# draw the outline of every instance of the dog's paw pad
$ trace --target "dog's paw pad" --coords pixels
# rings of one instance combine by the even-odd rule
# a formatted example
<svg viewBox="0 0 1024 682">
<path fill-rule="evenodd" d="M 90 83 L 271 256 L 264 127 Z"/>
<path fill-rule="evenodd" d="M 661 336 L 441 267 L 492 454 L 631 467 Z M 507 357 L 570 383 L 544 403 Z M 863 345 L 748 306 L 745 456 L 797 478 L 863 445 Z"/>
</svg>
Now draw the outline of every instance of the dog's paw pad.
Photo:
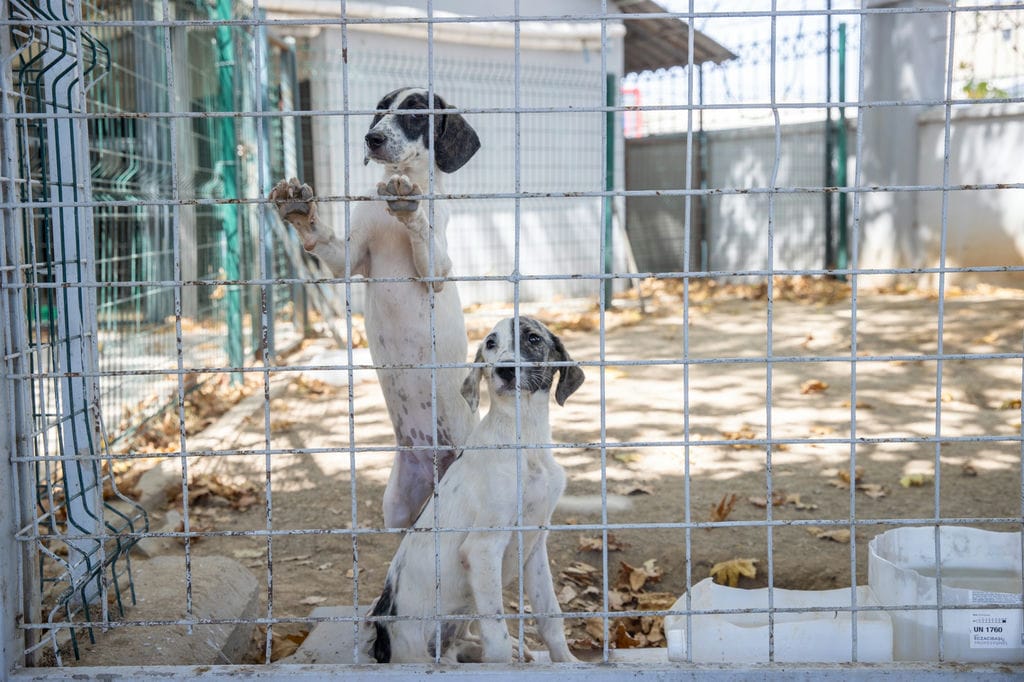
<svg viewBox="0 0 1024 682">
<path fill-rule="evenodd" d="M 290 180 L 281 180 L 270 193 L 268 197 L 270 201 L 274 203 L 280 216 L 284 219 L 293 222 L 297 219 L 310 218 L 315 214 L 315 204 L 312 200 L 315 195 L 313 189 L 307 184 L 299 182 L 295 177 Z"/>
<path fill-rule="evenodd" d="M 402 196 L 417 195 L 421 193 L 421 189 L 406 176 L 397 174 L 391 176 L 387 182 L 378 183 L 377 189 L 380 196 Z M 394 214 L 409 214 L 415 212 L 418 207 L 418 200 L 400 199 L 386 199 L 389 213 Z"/>
</svg>

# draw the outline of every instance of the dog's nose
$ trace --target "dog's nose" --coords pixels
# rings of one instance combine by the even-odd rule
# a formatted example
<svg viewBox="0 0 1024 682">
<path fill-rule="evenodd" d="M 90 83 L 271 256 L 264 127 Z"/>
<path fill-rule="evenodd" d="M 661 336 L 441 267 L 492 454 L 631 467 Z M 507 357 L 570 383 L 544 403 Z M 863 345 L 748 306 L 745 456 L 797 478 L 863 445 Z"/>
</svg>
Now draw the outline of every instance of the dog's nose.
<svg viewBox="0 0 1024 682">
<path fill-rule="evenodd" d="M 386 135 L 379 131 L 370 131 L 365 137 L 365 142 L 370 149 L 376 149 L 383 145 L 386 141 Z"/>
<path fill-rule="evenodd" d="M 511 382 L 515 380 L 516 368 L 513 366 L 500 366 L 495 369 L 495 373 L 498 377 L 507 382 Z"/>
</svg>

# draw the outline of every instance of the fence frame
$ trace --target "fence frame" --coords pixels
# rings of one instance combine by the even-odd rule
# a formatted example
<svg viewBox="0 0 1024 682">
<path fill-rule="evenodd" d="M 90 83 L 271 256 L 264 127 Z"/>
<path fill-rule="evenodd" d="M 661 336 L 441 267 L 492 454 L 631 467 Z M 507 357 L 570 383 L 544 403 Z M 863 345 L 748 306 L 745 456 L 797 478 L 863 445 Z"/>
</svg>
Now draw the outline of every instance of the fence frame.
<svg viewBox="0 0 1024 682">
<path fill-rule="evenodd" d="M 643 679 L 696 679 L 706 677 L 726 678 L 726 679 L 761 679 L 765 677 L 803 677 L 808 679 L 867 679 L 886 674 L 900 678 L 937 679 L 970 672 L 991 679 L 1013 679 L 1019 674 L 1019 667 L 1004 664 L 894 663 L 879 666 L 840 664 L 840 665 L 793 665 L 793 664 L 771 664 L 766 666 L 734 665 L 654 664 L 644 660 L 644 654 L 613 654 L 609 651 L 606 636 L 603 654 L 604 664 L 565 665 L 532 664 L 528 666 L 469 666 L 452 669 L 444 668 L 444 674 L 460 677 L 470 675 L 476 678 L 517 679 L 525 672 L 543 677 L 559 676 L 572 679 L 592 678 L 614 679 L 626 674 Z M 385 676 L 391 679 L 408 679 L 439 670 L 435 666 L 388 666 L 387 668 L 372 668 L 370 666 L 290 666 L 290 665 L 270 665 L 270 666 L 124 666 L 122 669 L 76 667 L 58 669 L 21 668 L 24 649 L 18 651 L 19 633 L 32 632 L 35 628 L 26 626 L 24 629 L 16 627 L 12 630 L 6 618 L 0 634 L 3 636 L 3 656 L 0 657 L 0 671 L 10 672 L 11 679 L 191 679 L 195 677 L 236 677 L 243 674 L 262 680 L 307 678 L 316 679 L 328 674 L 353 674 L 358 676 Z M 938 466 L 940 444 L 949 439 L 942 436 L 942 363 L 952 359 L 1020 359 L 1024 365 L 1024 353 L 1003 353 L 977 354 L 976 352 L 965 355 L 945 352 L 941 340 L 942 324 L 944 319 L 943 302 L 944 279 L 949 272 L 986 271 L 986 268 L 957 268 L 948 266 L 944 259 L 938 266 L 929 268 L 858 268 L 858 230 L 861 229 L 859 200 L 865 193 L 878 191 L 878 187 L 865 186 L 861 181 L 859 164 L 857 177 L 852 186 L 840 191 L 853 195 L 853 228 L 851 267 L 842 269 L 798 269 L 788 274 L 848 274 L 853 280 L 856 293 L 856 278 L 871 274 L 901 274 L 925 271 L 939 275 L 939 339 L 937 354 L 911 354 L 909 358 L 934 360 L 940 368 L 936 385 L 936 428 L 934 436 L 915 440 L 935 444 L 935 461 Z M 711 277 L 722 274 L 763 275 L 768 277 L 768 322 L 766 332 L 769 345 L 764 357 L 755 358 L 753 361 L 765 363 L 767 368 L 766 393 L 767 406 L 767 427 L 769 428 L 765 438 L 740 441 L 763 447 L 770 470 L 772 445 L 785 441 L 772 436 L 771 404 L 772 404 L 772 365 L 789 361 L 807 361 L 806 357 L 795 358 L 774 355 L 771 343 L 773 318 L 772 316 L 772 275 L 787 274 L 787 271 L 775 269 L 770 259 L 766 268 L 743 271 L 740 273 L 692 272 L 688 265 L 677 273 L 596 273 L 584 276 L 597 282 L 608 282 L 611 278 L 638 279 L 644 276 L 681 277 L 687 287 L 692 279 Z M 87 211 L 96 205 L 121 205 L 120 202 L 94 201 L 93 198 L 77 199 L 74 201 L 23 202 L 15 199 L 17 193 L 13 191 L 16 178 L 11 161 L 14 152 L 8 145 L 3 160 L 3 189 L 5 194 L 2 209 L 6 225 L 17 225 L 19 211 L 28 207 L 43 207 L 61 210 Z M 0 417 L 12 416 L 0 425 L 0 444 L 9 445 L 14 459 L 12 470 L 17 475 L 0 477 L 0 494 L 15 507 L 23 477 L 20 475 L 27 467 L 18 465 L 37 460 L 37 456 L 17 454 L 27 452 L 26 445 L 14 442 L 17 439 L 17 432 L 9 427 L 24 423 L 26 414 L 18 411 L 18 395 L 10 402 L 9 414 L 0 415 Z M 894 186 L 881 188 L 900 192 L 941 191 L 943 197 L 943 241 L 946 233 L 948 194 L 953 191 L 975 191 L 977 186 L 950 186 L 948 149 L 950 136 L 950 108 L 953 101 L 950 80 L 952 78 L 952 64 L 947 64 L 946 97 L 939 102 L 945 107 L 945 149 L 947 151 L 942 184 L 933 186 Z M 769 537 L 769 548 L 772 530 L 781 523 L 771 517 L 771 506 L 768 506 L 767 517 L 763 522 L 703 523 L 694 521 L 689 517 L 690 503 L 687 501 L 687 519 L 682 523 L 660 524 L 607 524 L 607 507 L 600 523 L 592 526 L 592 529 L 602 532 L 606 541 L 609 528 L 628 527 L 630 528 L 679 527 L 687 536 L 687 551 L 689 555 L 689 532 L 700 527 L 726 527 L 742 523 L 751 526 L 764 527 Z M 15 564 L 13 558 L 23 552 L 26 545 L 17 541 L 19 531 L 13 521 L 15 518 L 32 519 L 35 515 L 30 513 L 26 518 L 18 509 L 9 510 L 16 513 L 6 514 L 0 519 L 0 549 L 6 550 L 0 555 L 0 570 L 4 576 L 15 575 L 23 564 Z M 852 477 L 857 457 L 855 448 L 859 441 L 856 435 L 856 364 L 882 358 L 857 356 L 855 323 L 851 332 L 852 356 L 816 358 L 816 361 L 847 362 L 851 364 L 852 395 L 850 439 L 839 439 L 838 442 L 850 443 L 850 472 Z M 603 473 L 609 443 L 605 437 L 605 365 L 649 365 L 657 362 L 607 363 L 603 341 L 605 341 L 605 326 L 603 313 L 600 326 L 601 360 L 583 365 L 598 368 L 602 396 L 600 439 L 592 443 L 580 443 L 571 445 L 587 445 L 599 448 Z M 768 195 L 768 237 L 769 247 L 776 232 L 774 202 L 780 193 L 803 193 L 817 195 L 825 190 L 820 187 L 804 187 L 777 188 L 773 179 L 766 187 L 749 189 L 732 188 L 732 192 Z M 266 263 L 261 261 L 258 277 L 242 280 L 229 279 L 224 283 L 228 285 L 259 285 L 264 291 L 274 284 L 306 284 L 308 280 L 302 278 L 276 278 L 264 270 Z M 684 253 L 688 253 L 692 198 L 719 192 L 718 189 L 682 189 L 662 192 L 684 197 L 688 209 L 685 212 Z M 258 165 L 258 173 L 261 174 L 260 195 L 254 199 L 234 201 L 230 199 L 199 200 L 195 203 L 208 206 L 253 205 L 260 209 L 265 202 L 264 188 L 267 187 L 263 162 Z M 239 373 L 256 373 L 262 376 L 264 388 L 269 396 L 269 378 L 272 370 L 265 364 L 260 368 L 242 368 L 235 366 L 203 369 L 207 373 L 237 370 Z M 428 0 L 428 16 L 420 21 L 406 18 L 401 21 L 426 24 L 427 35 L 432 35 L 435 24 L 458 23 L 459 20 L 433 15 L 433 3 Z M 606 632 L 611 618 L 622 613 L 611 611 L 607 604 L 608 554 L 606 548 L 601 556 L 604 577 L 605 604 L 599 615 L 603 619 Z M 701 364 L 688 356 L 687 324 L 684 324 L 684 348 L 682 358 L 673 358 L 668 364 L 683 367 L 684 384 L 688 386 L 688 371 L 692 365 Z M 0 378 L 5 389 L 19 386 L 32 373 L 20 368 L 15 374 L 8 373 L 6 365 L 0 368 Z M 656 191 L 596 190 L 584 193 L 586 196 L 614 199 L 622 196 L 650 196 Z M 6 94 L 13 90 L 5 71 L 3 95 L 5 96 L 2 112 L 5 139 L 13 139 L 10 129 L 16 116 L 7 111 Z M 608 10 L 608 0 L 602 0 L 602 11 L 599 16 L 577 17 L 578 20 L 596 20 L 601 23 L 602 43 L 607 44 L 608 23 L 614 19 Z M 0 346 L 5 356 L 18 352 L 18 331 L 17 325 L 10 332 L 5 331 Z M 4 580 L 5 589 L 0 589 L 1 603 L 6 614 L 9 604 L 23 614 L 25 607 L 11 599 L 15 586 Z M 20 287 L 8 288 L 1 303 L 10 316 L 10 311 L 19 310 Z M 853 504 L 854 492 L 852 489 L 850 518 L 833 522 L 835 525 L 853 528 L 862 523 L 877 523 L 879 520 L 858 518 Z M 516 272 L 506 277 L 451 278 L 455 280 L 511 281 L 517 292 L 521 282 L 530 279 Z M 951 519 L 940 515 L 937 486 L 936 484 L 935 517 L 916 520 L 922 522 L 968 523 L 979 519 Z M 348 209 L 352 202 L 367 199 L 360 195 L 352 195 L 347 187 L 343 196 L 325 198 L 345 201 L 345 229 L 350 227 L 350 215 Z M 274 453 L 270 446 L 269 399 L 265 402 L 266 447 L 258 453 L 264 455 L 268 463 Z M 176 454 L 182 462 L 182 485 L 187 490 L 187 459 L 191 456 L 201 456 L 203 453 L 186 453 L 183 432 L 181 452 Z M 271 231 L 266 228 L 267 212 L 259 210 L 262 229 L 257 232 L 261 251 Z M 516 201 L 516 213 L 519 213 L 519 204 L 525 198 L 530 198 L 530 192 L 496 193 L 495 195 Z M 147 203 L 174 209 L 186 203 L 178 198 L 158 199 Z M 190 531 L 186 515 L 184 532 L 169 535 L 186 539 L 186 556 L 188 551 L 188 539 L 204 535 L 200 532 Z M 615 116 L 625 109 L 615 104 L 593 107 L 593 111 Z M 860 108 L 906 106 L 906 101 L 846 105 Z M 512 112 L 516 115 L 517 184 L 518 183 L 519 117 L 527 109 L 518 106 Z M 179 411 L 184 411 L 181 402 L 185 369 L 179 361 L 176 373 L 179 381 Z M 262 111 L 262 104 L 258 105 L 256 112 L 245 113 L 264 122 L 267 116 L 279 116 L 280 112 Z M 268 551 L 274 533 L 287 534 L 287 531 L 274 531 L 271 525 L 266 531 L 254 531 L 250 535 L 266 535 Z M 327 282 L 345 285 L 347 293 L 350 293 L 351 281 L 348 278 L 324 278 L 316 283 Z M 269 609 L 266 617 L 254 619 L 254 622 L 269 625 L 285 621 L 275 617 Z M 127 285 L 144 284 L 181 287 L 181 278 L 168 282 L 128 282 Z M 775 19 L 786 12 L 739 13 L 745 16 L 771 16 L 774 37 Z M 684 439 L 678 443 L 689 455 L 689 449 L 693 443 L 687 422 Z M 773 100 L 771 104 L 776 115 L 776 166 L 779 150 L 778 134 L 779 134 L 778 112 L 780 105 Z M 1024 424 L 1019 437 L 1000 437 L 1004 441 L 1021 443 L 1022 459 L 1024 459 Z M 55 370 L 50 378 L 70 379 L 74 369 Z M 236 20 L 238 25 L 259 27 L 264 26 L 262 19 Z M 60 120 L 81 123 L 83 127 L 88 115 L 73 115 L 59 118 Z M 357 529 L 337 531 L 352 538 L 355 550 L 357 538 L 363 533 Z M 86 369 L 83 373 L 85 379 L 95 381 L 102 375 L 95 369 Z M 858 15 L 897 13 L 888 9 L 859 10 Z M 1020 523 L 1024 527 L 1024 518 L 980 519 L 994 522 Z M 516 23 L 516 46 L 519 46 L 518 22 L 527 18 L 518 16 L 499 18 Z M 422 198 L 429 202 L 447 197 L 433 193 L 432 186 Z M 1024 183 L 1000 183 L 999 189 L 1024 189 Z M 350 375 L 355 369 L 370 369 L 353 363 L 350 348 L 347 367 Z M 519 105 L 520 74 L 519 74 L 518 51 L 516 69 L 516 104 Z M 689 155 L 686 163 L 687 187 L 692 178 L 692 155 Z M 945 8 L 952 31 L 957 10 L 955 4 L 951 10 Z M 857 127 L 858 156 L 863 148 L 863 127 Z M 254 70 L 260 71 L 262 57 L 258 46 L 255 53 Z M 901 13 L 920 13 L 936 11 L 928 8 L 901 9 Z M 128 25 L 164 25 L 167 21 L 129 22 Z M 308 112 L 310 115 L 350 115 L 352 112 Z M 691 22 L 702 14 L 694 12 L 691 4 L 690 11 L 682 15 Z M 190 618 L 175 622 L 186 625 L 207 624 Z M 517 620 L 522 637 L 522 621 L 529 616 L 507 616 L 510 620 Z M 94 282 L 81 282 L 79 288 L 87 291 L 97 286 Z M 909 525 L 914 519 L 889 520 L 889 524 Z M 272 506 L 270 502 L 270 481 L 267 481 L 268 524 Z M 268 321 L 265 305 L 260 325 L 266 332 Z M 0 17 L 5 19 L 0 25 L 6 32 L 12 22 L 6 21 L 6 13 L 0 13 Z M 223 22 L 215 20 L 208 23 L 191 21 L 198 24 L 223 27 Z M 168 112 L 165 115 L 174 119 L 191 117 L 184 114 Z M 257 154 L 264 157 L 263 139 L 257 141 Z M 857 301 L 855 293 L 852 301 L 852 314 L 856 321 Z M 221 112 L 213 117 L 230 120 L 231 112 Z M 104 455 L 87 456 L 85 459 L 96 464 Z M 721 357 L 707 361 L 707 364 L 721 363 L 729 360 Z M 772 480 L 768 475 L 767 493 L 770 499 L 772 491 Z M 855 547 L 851 546 L 851 564 L 856 565 Z M 690 618 L 696 612 L 689 607 L 682 614 Z M 602 475 L 602 495 L 606 495 L 606 477 Z M 850 608 L 854 613 L 867 607 L 858 607 L 854 601 Z M 53 118 L 45 116 L 22 115 L 21 118 L 32 119 L 34 118 Z M 684 316 L 690 301 L 685 295 L 683 301 Z M 520 525 L 508 529 L 521 534 L 524 528 Z M 181 343 L 180 315 L 177 329 L 178 344 Z M 78 30 L 88 25 L 88 22 L 74 22 Z M 435 370 L 446 366 L 433 362 L 429 367 Z M 688 136 L 688 145 L 692 149 L 692 125 Z M 694 107 L 685 109 L 692 121 Z M 817 105 L 823 107 L 839 106 L 833 102 Z M 293 365 L 286 368 L 289 372 L 302 369 Z M 802 12 L 801 14 L 825 14 L 824 11 Z M 1024 272 L 1024 266 L 1011 268 L 1015 272 Z M 522 577 L 523 561 L 519 555 L 520 577 Z M 349 453 L 354 465 L 355 445 Z M 354 575 L 356 590 L 358 591 L 358 571 Z M 349 395 L 349 409 L 353 412 L 352 395 Z M 107 623 L 114 627 L 127 626 L 123 623 Z M 433 93 L 432 75 L 427 88 Z M 605 289 L 602 286 L 600 298 L 606 299 Z M 690 62 L 693 60 L 693 45 L 690 45 Z M 771 549 L 769 549 L 769 573 L 771 572 Z M 149 533 L 132 533 L 131 535 L 149 536 Z M 4 393 L 5 402 L 10 397 L 10 391 Z M 602 60 L 608 58 L 605 50 L 602 50 Z M 541 444 L 542 447 L 556 447 L 555 444 Z M 324 21 L 324 24 L 337 24 L 338 21 Z M 768 612 L 771 616 L 776 611 L 770 606 Z M 351 332 L 351 316 L 346 317 Z M 550 276 L 538 275 L 537 278 L 550 279 Z M 863 101 L 863 86 L 858 102 Z M 272 561 L 268 561 L 268 570 L 272 570 Z M 715 16 L 732 14 L 732 13 L 714 13 Z M 431 110 L 431 117 L 441 112 Z M 603 211 L 610 211 L 605 201 Z M 471 365 L 458 363 L 458 367 L 467 367 Z M 359 448 L 360 451 L 373 450 L 374 448 Z M 993 266 L 1004 272 L 1008 268 Z M 861 53 L 861 63 L 863 68 L 864 52 Z M 512 447 L 525 445 L 520 441 Z M 9 544 L 15 551 L 7 552 Z M 518 310 L 518 295 L 514 307 Z M 688 400 L 688 388 L 683 400 Z M 378 528 L 366 532 L 381 532 Z M 522 586 L 519 597 L 522 606 Z M 587 526 L 573 526 L 585 530 Z M 940 542 L 936 531 L 936 545 Z M 472 108 L 459 111 L 473 112 Z M 264 347 L 264 358 L 269 348 Z M 316 23 L 303 20 L 303 24 Z M 343 33 L 348 27 L 342 24 Z M 94 534 L 107 538 L 100 532 Z M 691 260 L 684 257 L 684 264 Z M 180 245 L 176 245 L 176 257 Z M 883 439 L 885 442 L 892 442 L 892 439 Z M 353 495 L 353 507 L 355 507 L 355 495 Z M 29 576 L 21 576 L 28 582 Z M 0 45 L 9 49 L 5 42 Z M 665 16 L 680 16 L 678 13 Z M 820 520 L 812 520 L 814 523 L 821 523 Z M 1022 491 L 1024 491 L 1024 480 L 1022 480 Z M 443 531 L 434 529 L 435 534 Z M 180 311 L 180 299 L 177 302 Z M 233 453 L 218 453 L 218 454 L 233 454 Z"/>
</svg>

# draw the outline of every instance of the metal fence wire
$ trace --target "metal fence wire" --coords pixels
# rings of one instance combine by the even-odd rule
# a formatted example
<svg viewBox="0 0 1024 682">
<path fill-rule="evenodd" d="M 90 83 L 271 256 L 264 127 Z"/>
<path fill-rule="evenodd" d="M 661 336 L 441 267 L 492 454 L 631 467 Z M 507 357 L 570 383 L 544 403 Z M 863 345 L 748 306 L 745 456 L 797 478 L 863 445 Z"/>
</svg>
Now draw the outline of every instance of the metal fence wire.
<svg viewBox="0 0 1024 682">
<path fill-rule="evenodd" d="M 377 509 L 395 445 L 374 372 L 385 368 L 365 351 L 364 278 L 336 276 L 303 248 L 267 197 L 278 179 L 298 177 L 314 185 L 321 215 L 343 238 L 351 235 L 354 207 L 371 200 L 381 168 L 363 162 L 363 138 L 382 94 L 415 83 L 453 104 L 427 116 L 461 113 L 481 134 L 482 152 L 440 191 L 433 173 L 421 201 L 431 216 L 440 200 L 451 207 L 447 242 L 474 350 L 495 319 L 533 315 L 558 332 L 588 377 L 585 397 L 552 414 L 554 441 L 532 444 L 523 434 L 523 395 L 516 394 L 516 438 L 494 450 L 551 450 L 568 471 L 570 497 L 548 525 L 418 528 L 434 538 L 433 614 L 435 664 L 446 627 L 492 615 L 441 604 L 441 538 L 450 533 L 512 533 L 503 619 L 516 643 L 512 665 L 453 667 L 450 674 L 747 678 L 767 675 L 943 677 L 964 672 L 1014 680 L 1024 663 L 1024 232 L 1020 151 L 1024 142 L 1024 7 L 1018 3 L 570 0 L 351 2 L 344 0 L 0 0 L 0 312 L 0 451 L 8 465 L 0 479 L 0 669 L 10 679 L 247 675 L 268 679 L 343 673 L 413 676 L 433 666 L 371 666 L 363 628 L 406 616 L 368 614 L 394 551 L 408 530 L 384 527 Z M 878 599 L 863 589 L 883 533 L 924 531 L 914 569 L 932 588 L 914 601 Z M 839 602 L 791 606 L 783 590 L 806 532 L 843 545 L 830 578 Z M 524 537 L 546 531 L 561 611 L 536 614 L 526 598 Z M 525 663 L 537 615 L 562 619 L 583 664 Z M 839 621 L 840 666 L 792 656 L 791 623 Z M 787 487 L 825 461 L 840 501 L 820 511 Z M 764 591 L 764 602 L 701 602 L 709 570 Z M 998 532 L 1010 550 L 989 550 L 971 570 L 950 560 L 975 528 Z M 430 306 L 431 361 L 396 369 L 429 373 L 435 399 L 441 372 L 475 365 L 437 362 L 438 317 Z M 908 460 L 928 465 L 887 486 L 862 480 L 863 470 Z M 756 642 L 715 664 L 700 630 L 718 622 L 726 643 Z M 755 486 L 747 519 L 723 485 L 742 474 Z M 618 536 L 671 567 L 620 562 Z M 829 392 L 843 403 L 797 408 L 788 396 Z M 890 627 L 889 651 L 875 659 L 870 627 Z M 624 65 L 654 51 L 660 68 L 626 74 Z M 872 506 L 905 486 L 916 504 Z M 526 479 L 521 456 L 514 485 L 521 504 Z M 1007 627 L 994 641 L 967 628 Z M 911 621 L 928 630 L 910 644 Z"/>
</svg>

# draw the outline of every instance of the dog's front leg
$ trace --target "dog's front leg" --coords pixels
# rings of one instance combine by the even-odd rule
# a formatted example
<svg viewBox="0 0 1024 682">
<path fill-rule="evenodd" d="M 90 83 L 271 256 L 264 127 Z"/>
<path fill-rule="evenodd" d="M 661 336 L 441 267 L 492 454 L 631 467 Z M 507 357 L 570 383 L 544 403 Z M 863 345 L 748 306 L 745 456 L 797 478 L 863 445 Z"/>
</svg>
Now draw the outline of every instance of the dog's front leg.
<svg viewBox="0 0 1024 682">
<path fill-rule="evenodd" d="M 383 497 L 383 513 L 385 526 L 389 528 L 407 528 L 412 526 L 425 503 L 430 497 L 433 487 L 433 471 L 430 463 L 422 460 L 417 451 L 401 448 L 396 454 Z M 439 464 L 438 477 L 443 476 L 445 470 Z"/>
<path fill-rule="evenodd" d="M 436 231 L 432 231 L 425 210 L 420 210 L 419 200 L 392 199 L 387 201 L 387 211 L 405 225 L 409 232 L 414 264 L 417 274 L 421 277 L 446 277 L 450 272 L 452 263 L 447 253 L 446 244 L 441 240 L 436 238 Z M 379 182 L 377 188 L 378 194 L 384 196 L 405 196 L 422 194 L 422 190 L 406 176 L 397 174 L 391 176 L 387 182 Z M 436 293 L 444 288 L 445 281 L 435 281 L 430 283 Z M 433 270 L 431 266 L 431 254 L 433 254 Z"/>
<path fill-rule="evenodd" d="M 533 551 L 524 565 L 524 574 L 525 586 L 534 614 L 560 613 L 561 609 L 554 590 L 546 546 L 546 530 L 537 541 Z M 561 618 L 538 615 L 536 619 L 540 636 L 548 648 L 551 662 L 579 662 L 569 650 L 564 631 L 564 622 Z"/>
<path fill-rule="evenodd" d="M 510 534 L 506 532 L 480 533 L 469 533 L 459 548 L 459 557 L 463 568 L 466 572 L 475 604 L 480 634 L 481 662 L 512 662 L 512 645 L 507 625 L 503 618 L 501 569 L 503 552 L 510 539 Z"/>
<path fill-rule="evenodd" d="M 337 238 L 332 228 L 320 221 L 313 189 L 307 184 L 300 183 L 298 179 L 293 178 L 289 181 L 281 180 L 269 194 L 268 199 L 275 204 L 281 218 L 292 225 L 298 233 L 304 249 L 318 257 L 332 272 L 336 277 L 344 277 L 346 273 L 346 250 L 344 241 Z M 361 244 L 362 236 L 354 234 L 350 240 L 351 256 L 351 274 L 360 274 L 365 276 L 365 245 Z"/>
</svg>

